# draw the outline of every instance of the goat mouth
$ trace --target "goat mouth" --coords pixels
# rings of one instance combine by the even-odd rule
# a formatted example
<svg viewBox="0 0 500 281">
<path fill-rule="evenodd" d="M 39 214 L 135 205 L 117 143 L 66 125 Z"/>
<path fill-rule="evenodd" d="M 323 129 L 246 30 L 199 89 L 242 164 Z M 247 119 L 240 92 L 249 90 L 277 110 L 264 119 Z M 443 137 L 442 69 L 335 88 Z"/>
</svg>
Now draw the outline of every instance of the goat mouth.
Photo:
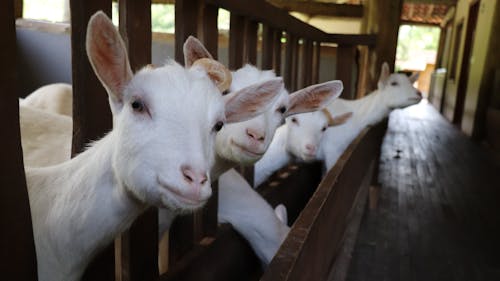
<svg viewBox="0 0 500 281">
<path fill-rule="evenodd" d="M 253 157 L 260 157 L 265 153 L 263 152 L 256 152 L 249 149 L 243 145 L 237 143 L 233 140 L 231 138 L 231 144 L 233 145 L 246 154 L 247 154 Z"/>
<path fill-rule="evenodd" d="M 315 159 L 316 155 L 316 154 L 303 153 L 301 158 L 302 158 L 303 161 L 311 161 Z"/>
<path fill-rule="evenodd" d="M 174 188 L 160 180 L 159 176 L 158 178 L 157 176 L 157 181 L 158 183 L 166 192 L 177 200 L 184 204 L 194 206 L 198 206 L 206 202 L 208 200 L 202 200 L 204 199 L 197 200 L 190 198 L 189 198 L 181 192 L 175 188 Z"/>
</svg>

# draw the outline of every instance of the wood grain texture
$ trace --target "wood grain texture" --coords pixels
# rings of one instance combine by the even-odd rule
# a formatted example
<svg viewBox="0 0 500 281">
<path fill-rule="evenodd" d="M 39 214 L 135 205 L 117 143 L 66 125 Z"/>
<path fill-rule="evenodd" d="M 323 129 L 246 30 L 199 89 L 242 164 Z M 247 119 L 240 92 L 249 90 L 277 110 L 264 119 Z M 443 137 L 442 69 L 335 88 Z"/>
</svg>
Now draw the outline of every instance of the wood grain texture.
<svg viewBox="0 0 500 281">
<path fill-rule="evenodd" d="M 0 6 L 0 34 L 2 34 L 0 41 L 0 59 L 2 66 L 0 73 L 0 118 L 2 125 L 0 132 L 0 141 L 2 148 L 0 159 L 0 270 L 2 280 L 19 280 L 24 281 L 37 280 L 36 258 L 30 210 L 23 163 L 19 122 L 18 94 L 16 90 L 17 71 L 16 60 L 16 34 L 13 1 L 1 1 Z"/>
<path fill-rule="evenodd" d="M 491 156 L 479 146 L 472 142 L 448 122 L 429 104 L 423 103 L 406 109 L 395 111 L 391 114 L 389 128 L 382 149 L 380 171 L 381 189 L 378 210 L 365 213 L 347 280 L 351 281 L 364 280 L 453 280 L 457 281 L 500 280 L 500 262 L 498 258 L 500 230 L 500 214 L 498 206 L 500 195 L 498 179 L 499 167 L 491 160 Z"/>
</svg>

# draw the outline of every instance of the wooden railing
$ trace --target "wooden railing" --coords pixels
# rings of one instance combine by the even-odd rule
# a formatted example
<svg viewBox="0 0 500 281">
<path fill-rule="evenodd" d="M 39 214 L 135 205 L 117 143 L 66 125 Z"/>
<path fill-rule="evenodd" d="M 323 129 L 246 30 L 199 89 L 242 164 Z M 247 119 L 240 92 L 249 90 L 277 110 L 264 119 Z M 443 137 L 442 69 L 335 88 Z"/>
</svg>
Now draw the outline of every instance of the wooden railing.
<svg viewBox="0 0 500 281">
<path fill-rule="evenodd" d="M 375 45 L 375 35 L 350 35 L 328 34 L 302 22 L 264 1 L 208 0 L 176 0 L 175 59 L 183 63 L 182 44 L 190 34 L 199 37 L 213 56 L 217 57 L 218 43 L 217 15 L 219 7 L 231 11 L 229 50 L 229 67 L 235 69 L 248 62 L 255 64 L 257 60 L 258 24 L 263 24 L 261 68 L 272 68 L 283 77 L 290 91 L 318 82 L 322 42 L 338 44 L 339 58 L 337 62 L 338 76 L 347 75 L 346 81 L 350 81 L 352 66 L 355 62 L 355 46 L 360 45 Z M 1 52 L 3 67 L 0 74 L 0 115 L 4 133 L 0 139 L 4 151 L 0 160 L 0 210 L 2 279 L 11 280 L 36 280 L 36 263 L 27 193 L 23 170 L 19 131 L 19 119 L 15 86 L 16 74 L 15 55 L 16 51 L 13 1 L 3 1 L 0 5 Z M 261 273 L 259 264 L 246 243 L 228 226 L 219 227 L 217 223 L 217 189 L 215 184 L 213 197 L 204 209 L 192 215 L 181 217 L 175 221 L 169 234 L 168 265 L 169 270 L 162 280 L 184 279 L 198 271 L 211 268 L 215 260 L 220 267 L 226 259 L 228 265 L 235 261 L 247 269 L 240 270 L 237 265 L 221 267 L 216 273 L 192 280 L 230 280 L 227 276 L 241 276 L 246 272 L 257 278 Z M 74 116 L 73 154 L 80 152 L 86 143 L 100 137 L 111 128 L 111 117 L 104 89 L 94 74 L 86 56 L 85 45 L 86 28 L 89 17 L 99 9 L 111 15 L 111 0 L 71 0 L 72 73 L 74 100 L 73 108 Z M 151 208 L 135 222 L 129 230 L 116 239 L 115 243 L 98 256 L 88 268 L 82 280 L 155 280 L 159 279 L 158 264 L 158 236 L 157 211 Z M 119 29 L 128 49 L 131 65 L 134 70 L 151 62 L 151 0 L 119 0 Z M 297 217 L 320 180 L 320 167 L 307 165 L 288 172 L 292 174 L 281 183 L 287 188 L 263 188 L 263 194 L 271 203 L 284 202 L 291 209 L 290 218 Z M 249 181 L 253 180 L 253 167 L 246 167 L 243 171 Z M 275 266 L 271 265 L 264 278 L 276 272 Z M 194 261 L 204 257 L 210 262 L 201 264 Z M 282 51 L 284 47 L 284 69 L 281 69 Z M 348 93 L 351 84 L 344 83 Z M 310 189 L 302 189 L 306 184 L 310 184 Z M 208 276 L 218 276 L 214 279 L 209 279 Z M 287 39 L 282 43 L 283 36 Z"/>
</svg>

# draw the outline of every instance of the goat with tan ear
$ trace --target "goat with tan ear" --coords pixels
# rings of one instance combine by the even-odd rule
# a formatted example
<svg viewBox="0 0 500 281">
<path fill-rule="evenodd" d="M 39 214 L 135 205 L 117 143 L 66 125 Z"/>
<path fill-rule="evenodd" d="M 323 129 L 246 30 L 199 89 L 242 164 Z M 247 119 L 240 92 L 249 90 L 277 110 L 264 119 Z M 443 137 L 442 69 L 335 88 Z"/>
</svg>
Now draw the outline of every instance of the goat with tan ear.
<svg viewBox="0 0 500 281">
<path fill-rule="evenodd" d="M 216 162 L 211 174 L 215 180 L 219 175 L 219 197 L 218 214 L 219 222 L 230 222 L 240 234 L 246 238 L 264 265 L 269 263 L 289 231 L 283 217 L 279 217 L 267 202 L 234 170 L 227 170 L 238 164 L 250 165 L 259 160 L 269 147 L 276 130 L 284 118 L 301 113 L 315 111 L 324 107 L 340 94 L 337 82 L 329 82 L 308 87 L 290 94 L 282 87 L 279 92 L 279 96 L 265 113 L 248 121 L 230 125 L 223 128 L 216 138 Z M 252 84 L 277 77 L 273 71 L 264 71 L 250 65 L 245 66 L 232 72 L 233 76 L 230 92 Z M 195 37 L 191 37 L 186 40 L 184 47 L 186 65 L 190 65 L 190 62 L 197 59 L 211 56 L 201 43 Z M 277 208 L 277 214 L 283 214 L 283 208 Z"/>
<path fill-rule="evenodd" d="M 134 75 L 131 70 L 125 46 L 116 29 L 104 13 L 98 11 L 89 21 L 87 32 L 87 52 L 92 66 L 102 84 L 106 88 L 114 121 L 113 128 L 105 137 L 91 144 L 89 148 L 74 158 L 57 165 L 40 168 L 25 167 L 32 216 L 38 267 L 39 281 L 68 281 L 79 280 L 89 261 L 118 234 L 127 229 L 137 216 L 150 205 L 160 207 L 175 213 L 192 211 L 203 206 L 212 193 L 209 172 L 213 162 L 215 136 L 225 123 L 243 121 L 261 113 L 255 108 L 263 108 L 276 96 L 271 93 L 254 93 L 251 99 L 247 93 L 222 97 L 220 88 L 231 78 L 224 66 L 212 60 L 194 64 L 189 70 L 172 61 L 159 68 L 143 68 Z"/>
<path fill-rule="evenodd" d="M 393 109 L 403 108 L 418 103 L 422 98 L 421 92 L 412 85 L 417 76 L 408 77 L 404 74 L 390 73 L 388 63 L 383 63 L 377 89 L 366 96 L 356 100 L 350 100 L 338 99 L 332 102 L 327 108 L 329 112 L 341 113 L 346 112 L 353 112 L 353 117 L 343 125 L 330 128 L 326 131 L 318 152 L 318 158 L 324 161 L 326 170 L 329 170 L 337 161 L 347 147 L 354 139 L 366 126 L 376 124 L 389 115 Z"/>
</svg>

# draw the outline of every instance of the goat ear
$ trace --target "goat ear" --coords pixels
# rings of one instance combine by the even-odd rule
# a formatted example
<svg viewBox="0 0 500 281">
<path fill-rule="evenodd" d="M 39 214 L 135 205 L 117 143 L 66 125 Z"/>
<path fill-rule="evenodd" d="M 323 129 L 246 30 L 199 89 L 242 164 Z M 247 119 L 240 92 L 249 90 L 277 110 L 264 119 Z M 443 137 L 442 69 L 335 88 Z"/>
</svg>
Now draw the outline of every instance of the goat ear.
<svg viewBox="0 0 500 281">
<path fill-rule="evenodd" d="M 86 45 L 87 53 L 90 62 L 97 76 L 107 91 L 111 101 L 118 104 L 122 104 L 122 98 L 123 90 L 133 76 L 130 66 L 125 46 L 118 32 L 108 17 L 100 10 L 90 18 L 87 30 Z"/>
<path fill-rule="evenodd" d="M 213 59 L 213 57 L 199 40 L 193 36 L 189 36 L 186 40 L 183 46 L 184 60 L 186 68 L 187 67 L 191 67 L 195 61 L 196 61 L 203 58 Z"/>
<path fill-rule="evenodd" d="M 341 80 L 337 80 L 327 82 L 310 86 L 290 94 L 290 105 L 288 110 L 285 114 L 285 116 L 314 111 L 318 110 L 329 104 L 332 100 L 340 95 L 343 89 L 343 84 Z"/>
<path fill-rule="evenodd" d="M 207 58 L 203 58 L 198 60 L 193 63 L 193 69 L 198 67 L 202 69 L 207 73 L 209 77 L 215 84 L 221 92 L 228 90 L 231 84 L 232 80 L 232 76 L 229 70 L 223 65 L 217 61 Z"/>
<path fill-rule="evenodd" d="M 332 117 L 331 114 L 329 118 L 328 126 L 332 127 L 333 126 L 337 126 L 343 124 L 349 120 L 352 117 L 353 113 L 354 112 L 349 112 L 338 115 Z M 330 114 L 329 112 L 328 114 Z"/>
<path fill-rule="evenodd" d="M 280 93 L 284 86 L 282 78 L 275 78 L 259 83 L 254 84 L 224 96 L 225 106 L 226 122 L 230 123 L 246 121 L 265 112 L 274 102 L 274 101 Z"/>
<path fill-rule="evenodd" d="M 387 62 L 382 63 L 381 72 L 378 83 L 378 89 L 380 89 L 384 88 L 388 78 L 389 78 L 390 74 L 389 66 Z"/>
<path fill-rule="evenodd" d="M 409 79 L 411 83 L 411 84 L 415 83 L 418 79 L 420 75 L 420 72 L 416 71 L 418 72 L 414 72 L 409 78 Z"/>
</svg>

